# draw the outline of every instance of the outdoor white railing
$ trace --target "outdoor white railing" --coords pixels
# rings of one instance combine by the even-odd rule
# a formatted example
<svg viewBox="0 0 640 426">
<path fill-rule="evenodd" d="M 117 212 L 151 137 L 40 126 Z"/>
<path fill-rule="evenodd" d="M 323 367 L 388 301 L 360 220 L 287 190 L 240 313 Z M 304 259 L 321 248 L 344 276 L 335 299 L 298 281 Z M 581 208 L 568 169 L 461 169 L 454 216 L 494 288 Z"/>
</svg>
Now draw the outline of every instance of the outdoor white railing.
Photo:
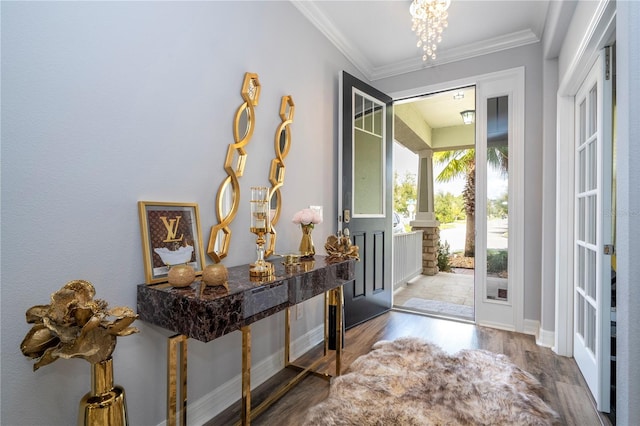
<svg viewBox="0 0 640 426">
<path fill-rule="evenodd" d="M 423 231 L 414 231 L 407 233 L 396 233 L 393 237 L 393 277 L 394 289 L 422 273 L 422 247 Z"/>
</svg>

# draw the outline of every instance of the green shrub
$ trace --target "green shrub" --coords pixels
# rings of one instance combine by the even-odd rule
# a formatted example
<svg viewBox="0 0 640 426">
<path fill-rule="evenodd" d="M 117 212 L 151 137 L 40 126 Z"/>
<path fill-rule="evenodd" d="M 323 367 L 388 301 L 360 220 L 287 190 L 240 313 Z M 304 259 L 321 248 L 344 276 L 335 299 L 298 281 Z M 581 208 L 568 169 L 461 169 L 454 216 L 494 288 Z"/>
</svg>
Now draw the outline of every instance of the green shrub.
<svg viewBox="0 0 640 426">
<path fill-rule="evenodd" d="M 509 270 L 508 269 L 508 254 L 507 250 L 487 250 L 487 273 L 497 273 Z"/>
<path fill-rule="evenodd" d="M 450 252 L 450 247 L 449 242 L 445 241 L 442 243 L 438 242 L 437 261 L 439 270 L 445 272 L 451 271 L 449 260 Z"/>
</svg>

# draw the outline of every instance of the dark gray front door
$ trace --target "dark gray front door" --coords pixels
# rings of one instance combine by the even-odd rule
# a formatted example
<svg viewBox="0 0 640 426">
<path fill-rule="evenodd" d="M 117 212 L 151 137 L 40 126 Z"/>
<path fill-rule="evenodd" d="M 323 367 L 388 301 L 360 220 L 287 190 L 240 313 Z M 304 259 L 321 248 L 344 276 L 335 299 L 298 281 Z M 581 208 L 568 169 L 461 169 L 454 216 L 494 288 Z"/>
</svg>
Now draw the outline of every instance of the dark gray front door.
<svg viewBox="0 0 640 426">
<path fill-rule="evenodd" d="M 341 97 L 341 178 L 339 190 L 341 212 L 338 226 L 344 233 L 348 232 L 354 245 L 359 245 L 360 261 L 356 263 L 356 279 L 344 287 L 345 307 L 345 326 L 349 328 L 387 311 L 391 308 L 392 287 L 391 278 L 392 252 L 392 121 L 393 117 L 392 98 L 343 71 L 340 81 Z"/>
</svg>

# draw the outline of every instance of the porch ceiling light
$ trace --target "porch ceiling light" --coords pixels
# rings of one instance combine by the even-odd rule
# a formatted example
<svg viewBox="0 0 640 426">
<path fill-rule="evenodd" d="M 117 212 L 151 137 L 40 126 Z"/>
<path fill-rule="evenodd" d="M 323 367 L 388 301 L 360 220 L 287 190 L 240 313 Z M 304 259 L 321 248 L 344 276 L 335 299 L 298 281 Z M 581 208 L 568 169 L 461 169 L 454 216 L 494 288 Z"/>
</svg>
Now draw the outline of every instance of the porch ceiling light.
<svg viewBox="0 0 640 426">
<path fill-rule="evenodd" d="M 472 124 L 475 120 L 475 111 L 473 110 L 465 110 L 460 113 L 462 117 L 463 121 L 465 125 L 470 124 Z"/>
</svg>

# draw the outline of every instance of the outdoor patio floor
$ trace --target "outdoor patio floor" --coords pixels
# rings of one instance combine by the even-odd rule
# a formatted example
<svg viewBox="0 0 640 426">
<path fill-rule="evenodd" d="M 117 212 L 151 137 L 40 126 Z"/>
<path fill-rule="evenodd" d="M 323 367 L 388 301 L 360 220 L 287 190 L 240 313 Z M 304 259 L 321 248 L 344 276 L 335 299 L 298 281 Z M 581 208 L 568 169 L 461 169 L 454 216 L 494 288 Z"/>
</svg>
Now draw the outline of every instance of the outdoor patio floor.
<svg viewBox="0 0 640 426">
<path fill-rule="evenodd" d="M 448 272 L 440 272 L 433 276 L 419 275 L 401 286 L 394 291 L 394 307 L 411 310 L 422 313 L 460 318 L 474 321 L 474 274 L 470 271 L 460 270 L 456 273 Z M 507 278 L 487 277 L 487 289 L 488 297 L 498 299 L 499 290 L 503 290 L 506 296 Z"/>
<path fill-rule="evenodd" d="M 456 317 L 468 320 L 473 320 L 474 292 L 474 276 L 470 274 L 441 272 L 433 276 L 419 275 L 394 291 L 394 306 L 422 313 Z M 437 307 L 445 310 L 420 306 L 420 300 L 446 302 L 442 304 Z M 452 310 L 444 309 L 449 306 Z M 450 304 L 460 306 L 450 306 Z M 443 309 L 441 305 L 446 305 Z"/>
</svg>

